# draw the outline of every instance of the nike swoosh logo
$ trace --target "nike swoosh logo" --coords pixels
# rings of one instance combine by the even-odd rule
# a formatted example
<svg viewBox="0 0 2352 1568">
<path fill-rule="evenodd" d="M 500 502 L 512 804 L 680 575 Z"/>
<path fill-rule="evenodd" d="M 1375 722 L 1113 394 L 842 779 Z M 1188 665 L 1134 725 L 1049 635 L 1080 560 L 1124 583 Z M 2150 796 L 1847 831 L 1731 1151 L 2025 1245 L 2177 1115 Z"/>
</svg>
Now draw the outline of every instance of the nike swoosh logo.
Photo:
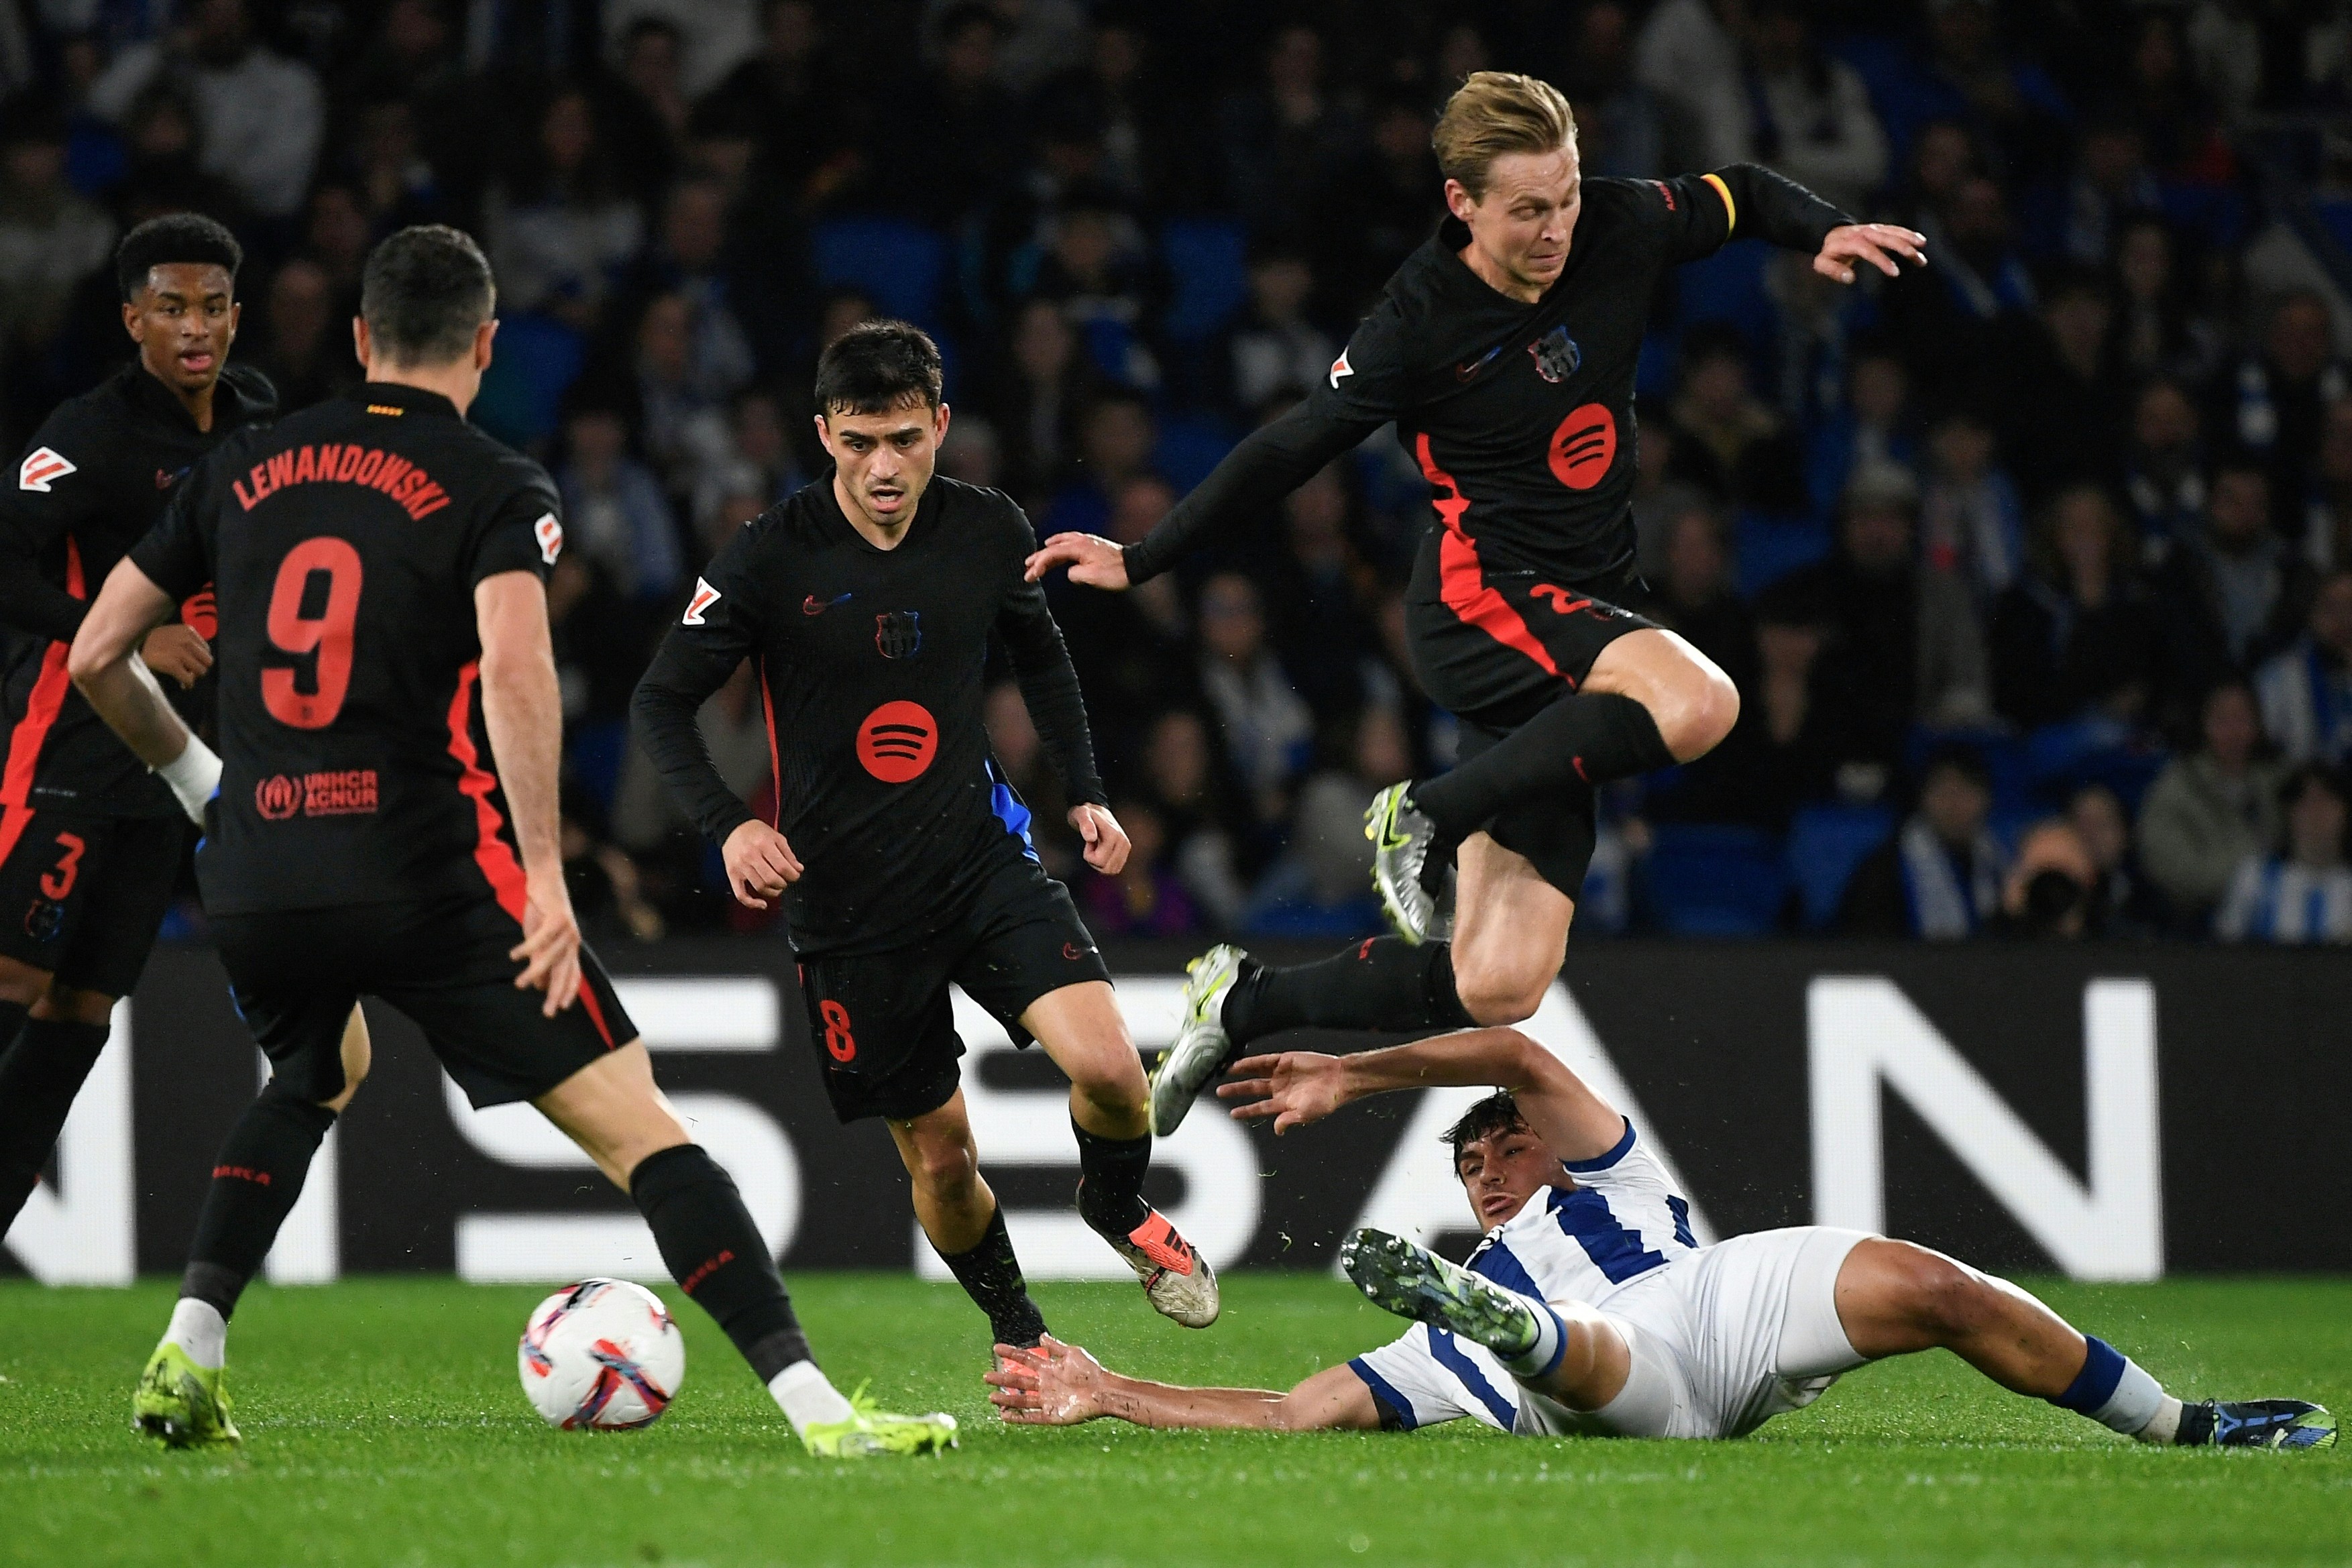
<svg viewBox="0 0 2352 1568">
<path fill-rule="evenodd" d="M 803 615 L 813 616 L 822 614 L 825 609 L 848 600 L 853 596 L 853 592 L 845 592 L 829 600 L 821 600 L 812 594 L 804 599 L 802 609 Z"/>
<path fill-rule="evenodd" d="M 1477 360 L 1457 363 L 1455 373 L 1458 380 L 1468 381 L 1487 364 L 1494 361 L 1502 350 L 1499 343 Z"/>
</svg>

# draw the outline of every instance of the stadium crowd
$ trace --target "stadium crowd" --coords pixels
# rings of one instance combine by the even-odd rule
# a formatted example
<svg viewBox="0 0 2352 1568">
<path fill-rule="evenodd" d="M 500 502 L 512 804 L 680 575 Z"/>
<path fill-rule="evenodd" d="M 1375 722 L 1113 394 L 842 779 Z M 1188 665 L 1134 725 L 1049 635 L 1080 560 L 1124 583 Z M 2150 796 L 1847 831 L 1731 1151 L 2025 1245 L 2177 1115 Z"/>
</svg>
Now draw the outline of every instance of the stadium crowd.
<svg viewBox="0 0 2352 1568">
<path fill-rule="evenodd" d="M 559 0 L 551 5 L 0 0 L 0 430 L 16 451 L 45 412 L 124 358 L 108 254 L 129 225 L 184 207 L 228 221 L 248 247 L 239 354 L 298 407 L 356 382 L 347 330 L 367 248 L 399 225 L 444 219 L 481 237 L 501 284 L 499 355 L 474 417 L 556 474 L 571 542 L 551 587 L 569 727 L 566 826 L 583 915 L 600 937 L 751 925 L 627 734 L 628 692 L 718 542 L 819 469 L 808 389 L 820 347 L 869 314 L 904 315 L 935 332 L 949 359 L 948 472 L 1019 498 L 1038 528 L 1139 539 L 1234 441 L 1323 375 L 1383 280 L 1441 215 L 1429 128 L 1448 87 L 1481 67 L 1530 70 L 1570 93 L 1588 175 L 1651 177 L 1749 159 L 1929 238 L 1927 271 L 1843 290 L 1750 242 L 1684 269 L 1654 305 L 1642 390 L 1637 516 L 1651 613 L 1729 670 L 1744 697 L 1739 728 L 1700 763 L 1613 790 L 1578 931 L 1743 934 L 1796 929 L 1948 939 L 1990 932 L 2352 942 L 2345 767 L 2352 750 L 2352 11 L 2333 1 L 1488 0 L 1486 4 L 1079 4 L 1077 0 Z M 1402 658 L 1402 583 L 1429 505 L 1419 471 L 1382 436 L 1302 487 L 1239 548 L 1116 597 L 1051 584 L 1134 858 L 1118 879 L 1078 866 L 1038 739 L 1009 679 L 990 699 L 993 743 L 1097 935 L 1347 937 L 1378 929 L 1360 816 L 1378 787 L 1448 763 L 1454 738 Z M 702 714 L 718 765 L 749 799 L 773 790 L 759 701 L 741 675 Z"/>
</svg>

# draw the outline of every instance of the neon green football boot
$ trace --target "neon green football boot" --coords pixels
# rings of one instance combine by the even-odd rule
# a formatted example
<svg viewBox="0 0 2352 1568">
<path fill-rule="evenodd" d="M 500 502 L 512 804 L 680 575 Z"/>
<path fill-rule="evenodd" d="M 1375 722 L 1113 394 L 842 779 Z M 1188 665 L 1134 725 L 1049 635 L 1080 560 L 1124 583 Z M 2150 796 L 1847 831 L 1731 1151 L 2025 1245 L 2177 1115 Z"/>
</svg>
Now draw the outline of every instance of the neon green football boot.
<svg viewBox="0 0 2352 1568">
<path fill-rule="evenodd" d="M 814 1458 L 856 1459 L 940 1453 L 959 1446 L 958 1425 L 953 1415 L 937 1412 L 915 1417 L 882 1411 L 867 1396 L 863 1384 L 848 1397 L 854 1414 L 846 1420 L 809 1425 L 801 1434 L 805 1448 Z"/>
<path fill-rule="evenodd" d="M 206 1369 L 196 1364 L 179 1345 L 168 1342 L 159 1344 L 145 1367 L 133 1396 L 134 1429 L 172 1447 L 237 1447 L 242 1439 L 229 1415 L 230 1401 L 225 1387 L 225 1367 Z"/>
</svg>

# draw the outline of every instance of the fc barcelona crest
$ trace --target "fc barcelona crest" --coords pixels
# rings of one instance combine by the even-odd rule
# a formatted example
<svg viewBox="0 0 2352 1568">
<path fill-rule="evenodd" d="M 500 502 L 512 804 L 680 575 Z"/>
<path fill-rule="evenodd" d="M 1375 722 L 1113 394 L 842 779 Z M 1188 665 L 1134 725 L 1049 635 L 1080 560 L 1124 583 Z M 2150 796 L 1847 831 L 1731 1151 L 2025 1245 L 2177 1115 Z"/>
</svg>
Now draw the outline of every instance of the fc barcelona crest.
<svg viewBox="0 0 2352 1568">
<path fill-rule="evenodd" d="M 875 645 L 882 657 L 894 659 L 912 658 L 919 654 L 921 644 L 919 612 L 898 611 L 877 614 Z"/>
<path fill-rule="evenodd" d="M 1527 346 L 1540 375 L 1549 383 L 1559 384 L 1575 373 L 1580 364 L 1580 349 L 1562 324 Z"/>
</svg>

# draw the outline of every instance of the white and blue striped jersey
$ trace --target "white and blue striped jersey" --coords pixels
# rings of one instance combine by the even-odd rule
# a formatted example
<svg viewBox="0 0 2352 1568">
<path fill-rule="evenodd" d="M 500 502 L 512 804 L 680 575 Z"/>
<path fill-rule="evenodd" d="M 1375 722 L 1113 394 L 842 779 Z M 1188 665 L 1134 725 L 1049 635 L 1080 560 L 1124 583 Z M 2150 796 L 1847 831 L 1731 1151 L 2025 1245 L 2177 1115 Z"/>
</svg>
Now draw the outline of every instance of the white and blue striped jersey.
<svg viewBox="0 0 2352 1568">
<path fill-rule="evenodd" d="M 2342 866 L 2316 868 L 2282 858 L 2250 858 L 2240 864 L 2216 919 L 2216 932 L 2226 940 L 2294 944 L 2352 942 L 2352 871 Z"/>
<path fill-rule="evenodd" d="M 1629 1121 L 1619 1144 L 1594 1161 L 1563 1163 L 1574 1184 L 1541 1189 L 1512 1217 L 1491 1232 L 1468 1262 L 1468 1268 L 1507 1289 L 1549 1302 L 1578 1301 L 1598 1307 L 1631 1282 L 1699 1247 L 1689 1225 L 1689 1203 L 1674 1191 L 1664 1166 L 1642 1146 Z"/>
<path fill-rule="evenodd" d="M 1516 1215 L 1490 1231 L 1467 1267 L 1507 1289 L 1548 1302 L 1580 1301 L 1597 1307 L 1631 1282 L 1699 1247 L 1688 1223 L 1688 1203 L 1672 1188 L 1664 1166 L 1643 1147 L 1629 1121 L 1619 1144 L 1592 1162 L 1563 1163 L 1571 1183 L 1538 1190 Z M 1439 1329 L 1417 1325 L 1400 1339 L 1349 1363 L 1405 1429 L 1467 1416 L 1509 1433 L 1533 1418 L 1517 1383 L 1486 1349 Z"/>
</svg>

